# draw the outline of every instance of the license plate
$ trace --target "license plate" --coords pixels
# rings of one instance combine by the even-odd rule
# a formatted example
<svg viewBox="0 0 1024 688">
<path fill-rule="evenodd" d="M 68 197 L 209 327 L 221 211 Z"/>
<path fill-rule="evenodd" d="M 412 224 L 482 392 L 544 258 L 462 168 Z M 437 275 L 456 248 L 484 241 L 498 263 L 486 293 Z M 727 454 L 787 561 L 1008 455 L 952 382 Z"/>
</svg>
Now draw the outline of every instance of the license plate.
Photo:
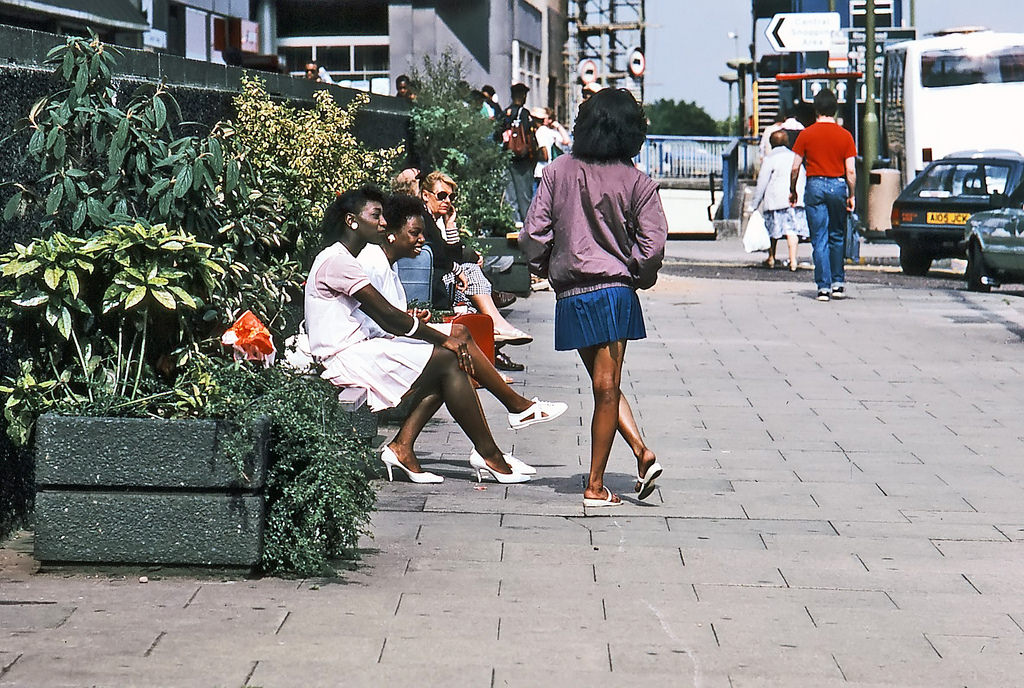
<svg viewBox="0 0 1024 688">
<path fill-rule="evenodd" d="M 971 214 L 969 213 L 943 212 L 928 212 L 926 216 L 926 223 L 931 224 L 962 225 L 966 224 Z"/>
</svg>

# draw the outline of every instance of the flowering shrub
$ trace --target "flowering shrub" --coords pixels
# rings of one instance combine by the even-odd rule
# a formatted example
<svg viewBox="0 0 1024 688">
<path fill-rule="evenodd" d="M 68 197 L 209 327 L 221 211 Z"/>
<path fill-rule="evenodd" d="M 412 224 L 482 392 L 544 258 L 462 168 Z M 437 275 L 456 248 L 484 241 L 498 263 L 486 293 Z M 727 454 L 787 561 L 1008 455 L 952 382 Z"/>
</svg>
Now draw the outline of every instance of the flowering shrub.
<svg viewBox="0 0 1024 688">
<path fill-rule="evenodd" d="M 284 237 L 301 245 L 316 229 L 327 206 L 338 193 L 368 182 L 385 189 L 403 149 L 399 147 L 375 150 L 366 148 L 351 132 L 356 114 L 370 99 L 366 94 L 359 94 L 344 108 L 338 105 L 327 90 L 316 91 L 312 108 L 298 108 L 271 100 L 260 77 L 243 77 L 242 92 L 234 100 L 237 114 L 232 124 L 236 149 L 244 150 L 245 158 L 252 167 L 262 170 L 262 189 L 272 189 L 282 199 L 284 224 L 280 230 Z"/>
</svg>

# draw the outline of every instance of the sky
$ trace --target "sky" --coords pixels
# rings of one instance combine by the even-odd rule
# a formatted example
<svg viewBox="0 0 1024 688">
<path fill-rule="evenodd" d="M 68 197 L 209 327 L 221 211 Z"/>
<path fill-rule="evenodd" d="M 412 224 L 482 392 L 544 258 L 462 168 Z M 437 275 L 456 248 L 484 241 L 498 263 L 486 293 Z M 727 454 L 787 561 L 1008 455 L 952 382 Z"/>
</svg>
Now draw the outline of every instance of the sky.
<svg viewBox="0 0 1024 688">
<path fill-rule="evenodd" d="M 747 55 L 746 48 L 751 39 L 751 0 L 646 0 L 645 8 L 647 17 L 645 98 L 648 102 L 663 99 L 695 101 L 717 119 L 725 119 L 729 110 L 728 86 L 717 79 L 719 75 L 731 71 L 724 62 L 738 55 Z M 919 36 L 943 27 L 963 25 L 983 25 L 1000 31 L 1024 32 L 1024 0 L 916 0 L 915 7 Z M 761 20 L 756 29 L 758 57 L 765 52 L 767 45 L 764 33 L 768 20 Z M 903 0 L 907 18 L 910 0 Z M 729 37 L 730 31 L 739 35 L 735 40 Z"/>
</svg>

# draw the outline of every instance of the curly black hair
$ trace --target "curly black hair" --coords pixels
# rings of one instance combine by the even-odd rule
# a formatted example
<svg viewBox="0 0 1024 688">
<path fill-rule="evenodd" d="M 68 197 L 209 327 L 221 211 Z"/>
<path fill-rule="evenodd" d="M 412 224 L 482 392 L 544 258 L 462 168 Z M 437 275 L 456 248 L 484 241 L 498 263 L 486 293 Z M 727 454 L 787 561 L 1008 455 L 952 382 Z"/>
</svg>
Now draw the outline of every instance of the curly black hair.
<svg viewBox="0 0 1024 688">
<path fill-rule="evenodd" d="M 368 202 L 375 201 L 384 204 L 385 200 L 384 194 L 373 185 L 365 185 L 361 187 L 343 192 L 329 205 L 324 214 L 320 227 L 322 238 L 321 248 L 326 247 L 340 240 L 344 235 L 347 228 L 344 218 L 346 214 L 358 215 Z"/>
<path fill-rule="evenodd" d="M 572 156 L 590 162 L 620 161 L 628 163 L 640 150 L 644 142 L 647 130 L 647 121 L 643 108 L 628 90 L 607 88 L 598 92 L 581 104 L 573 131 L 573 141 Z"/>
<path fill-rule="evenodd" d="M 394 194 L 387 199 L 384 205 L 384 216 L 387 223 L 389 232 L 396 232 L 404 226 L 410 217 L 422 217 L 426 211 L 422 199 L 406 194 Z"/>
</svg>

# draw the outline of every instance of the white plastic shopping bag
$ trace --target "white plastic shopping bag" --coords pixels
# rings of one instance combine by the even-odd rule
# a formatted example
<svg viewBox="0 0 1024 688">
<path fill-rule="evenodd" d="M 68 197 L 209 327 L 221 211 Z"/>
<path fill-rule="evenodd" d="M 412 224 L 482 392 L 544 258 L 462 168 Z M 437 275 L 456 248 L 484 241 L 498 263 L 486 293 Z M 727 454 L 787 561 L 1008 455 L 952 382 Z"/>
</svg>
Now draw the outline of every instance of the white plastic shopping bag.
<svg viewBox="0 0 1024 688">
<path fill-rule="evenodd" d="M 749 253 L 768 250 L 770 246 L 770 239 L 765 224 L 763 216 L 759 211 L 755 210 L 750 214 L 743 237 L 743 244 L 745 251 Z"/>
</svg>

